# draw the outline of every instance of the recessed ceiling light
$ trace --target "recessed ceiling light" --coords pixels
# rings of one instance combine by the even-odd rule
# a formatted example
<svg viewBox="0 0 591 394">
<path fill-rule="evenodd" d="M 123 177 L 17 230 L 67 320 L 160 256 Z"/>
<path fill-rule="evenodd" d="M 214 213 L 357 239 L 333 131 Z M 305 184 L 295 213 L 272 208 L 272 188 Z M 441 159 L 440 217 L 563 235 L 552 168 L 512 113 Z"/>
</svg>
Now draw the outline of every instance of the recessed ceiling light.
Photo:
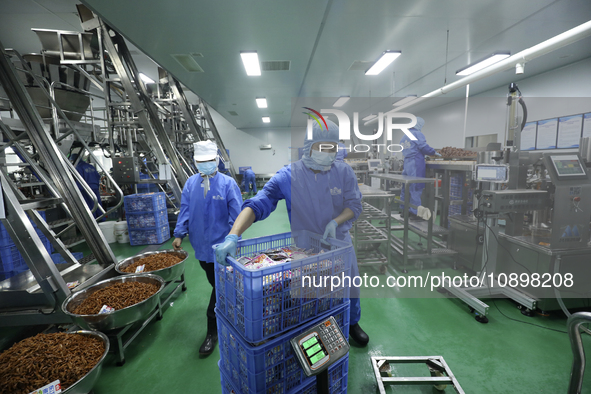
<svg viewBox="0 0 591 394">
<path fill-rule="evenodd" d="M 504 59 L 510 56 L 510 53 L 495 53 L 491 55 L 457 71 L 456 70 L 456 75 L 465 76 L 472 74 L 483 69 Z"/>
<path fill-rule="evenodd" d="M 407 103 L 416 99 L 418 97 L 415 95 L 410 95 L 398 101 L 393 104 L 394 107 L 401 106 Z"/>
<path fill-rule="evenodd" d="M 379 115 L 373 114 L 371 114 L 362 119 L 363 121 L 367 121 L 375 118 Z"/>
<path fill-rule="evenodd" d="M 380 73 L 390 64 L 398 57 L 401 55 L 401 51 L 384 51 L 380 57 L 365 73 L 365 75 L 377 75 Z"/>
<path fill-rule="evenodd" d="M 337 99 L 333 105 L 333 107 L 340 107 L 344 105 L 348 100 L 349 102 L 350 96 L 342 96 L 338 99 Z"/>
<path fill-rule="evenodd" d="M 156 82 L 144 74 L 142 73 L 139 74 L 141 80 L 145 82 L 144 83 L 148 84 L 152 84 Z"/>
<path fill-rule="evenodd" d="M 270 123 L 270 117 L 262 117 L 263 124 L 264 123 Z"/>
<path fill-rule="evenodd" d="M 257 51 L 242 51 L 240 53 L 244 67 L 248 76 L 261 76 L 261 71 Z"/>
<path fill-rule="evenodd" d="M 267 102 L 266 98 L 256 98 L 256 103 L 259 109 L 260 108 L 267 108 Z"/>
</svg>

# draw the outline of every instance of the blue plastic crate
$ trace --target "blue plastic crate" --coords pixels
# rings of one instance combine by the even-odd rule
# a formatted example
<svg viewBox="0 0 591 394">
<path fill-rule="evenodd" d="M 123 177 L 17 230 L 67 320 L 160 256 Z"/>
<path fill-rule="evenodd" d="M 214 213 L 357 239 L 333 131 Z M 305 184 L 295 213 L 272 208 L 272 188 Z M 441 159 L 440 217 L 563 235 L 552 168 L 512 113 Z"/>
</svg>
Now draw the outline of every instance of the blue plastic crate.
<svg viewBox="0 0 591 394">
<path fill-rule="evenodd" d="M 9 246 L 14 245 L 14 242 L 9 235 L 4 225 L 0 221 L 0 247 Z M 40 215 L 44 220 L 46 219 L 46 215 L 45 211 L 38 211 Z M 29 218 L 30 221 L 34 228 L 37 228 L 36 224 Z M 41 235 L 42 234 L 39 229 L 38 231 L 37 229 L 37 233 Z"/>
<path fill-rule="evenodd" d="M 0 270 L 5 272 L 17 270 L 22 269 L 27 267 L 27 266 L 22 256 L 15 245 L 10 246 L 0 247 L 0 259 L 2 268 Z"/>
<path fill-rule="evenodd" d="M 126 218 L 128 226 L 128 229 L 140 229 L 160 227 L 168 224 L 168 213 L 166 209 L 162 209 L 164 210 L 149 212 L 141 212 L 127 213 Z"/>
<path fill-rule="evenodd" d="M 239 174 L 244 174 L 246 170 L 250 169 L 251 171 L 252 169 L 252 167 L 250 166 L 242 166 L 244 167 L 239 167 Z"/>
<path fill-rule="evenodd" d="M 140 194 L 129 195 L 124 197 L 124 205 L 126 213 L 137 212 L 159 211 L 166 208 L 166 200 L 165 193 L 161 192 L 156 193 L 152 193 Z"/>
<path fill-rule="evenodd" d="M 66 263 L 65 259 L 58 253 L 54 253 L 51 255 L 52 261 L 53 259 L 54 264 L 59 264 Z M 78 260 L 79 260 L 84 257 L 82 252 L 73 252 L 72 254 L 75 259 Z"/>
<path fill-rule="evenodd" d="M 302 286 L 303 277 L 344 276 L 349 278 L 353 257 L 353 246 L 343 241 L 329 239 L 330 245 L 321 244 L 322 236 L 306 231 L 295 234 L 287 233 L 238 241 L 238 257 L 258 254 L 270 248 L 286 247 L 295 245 L 306 250 L 312 249 L 316 254 L 322 250 L 331 250 L 314 256 L 258 270 L 246 268 L 229 255 L 226 262 L 228 266 L 215 263 L 217 308 L 246 340 L 253 343 L 275 336 L 343 304 L 344 300 L 349 298 L 349 287 L 343 286 L 331 290 L 329 282 L 327 287 Z"/>
<path fill-rule="evenodd" d="M 292 338 L 304 332 L 311 326 L 320 323 L 329 316 L 333 316 L 348 340 L 350 307 L 348 300 L 344 305 L 329 313 L 309 323 L 289 331 L 258 346 L 254 346 L 243 339 L 240 335 L 216 309 L 220 355 L 220 368 L 230 379 L 234 386 L 239 388 L 242 393 L 290 392 L 308 382 L 308 378 L 304 373 L 297 359 L 290 342 Z"/>
<path fill-rule="evenodd" d="M 349 356 L 347 355 L 333 365 L 329 367 L 329 380 L 330 394 L 347 394 L 348 366 Z M 276 391 L 269 391 L 259 392 L 264 394 L 271 393 L 300 394 L 316 394 L 316 377 L 311 377 L 302 384 L 293 388 L 286 392 L 282 391 L 281 387 L 277 388 Z M 258 394 L 248 391 L 242 391 L 236 388 L 232 382 L 227 376 L 222 367 L 222 360 L 218 361 L 218 366 L 220 370 L 220 374 L 222 390 L 222 394 Z"/>
<path fill-rule="evenodd" d="M 157 228 L 145 229 L 129 229 L 130 244 L 132 245 L 161 244 L 169 239 L 170 239 L 170 229 L 168 223 Z"/>
</svg>

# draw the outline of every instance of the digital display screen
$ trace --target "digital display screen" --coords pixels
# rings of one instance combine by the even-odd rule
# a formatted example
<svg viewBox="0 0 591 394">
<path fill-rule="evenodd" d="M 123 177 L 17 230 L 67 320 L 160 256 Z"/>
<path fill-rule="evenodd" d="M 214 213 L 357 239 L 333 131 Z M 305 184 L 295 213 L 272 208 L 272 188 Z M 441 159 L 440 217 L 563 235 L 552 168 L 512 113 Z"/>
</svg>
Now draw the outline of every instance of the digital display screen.
<svg viewBox="0 0 591 394">
<path fill-rule="evenodd" d="M 552 156 L 551 158 L 557 172 L 558 176 L 575 176 L 586 175 L 579 160 L 576 155 L 569 155 L 567 156 Z"/>
<path fill-rule="evenodd" d="M 476 180 L 482 182 L 507 182 L 507 166 L 484 166 L 480 165 L 476 167 Z"/>
<path fill-rule="evenodd" d="M 302 349 L 304 350 L 305 354 L 308 359 L 311 366 L 313 366 L 320 361 L 325 358 L 328 354 L 323 347 L 321 343 L 316 335 L 309 339 L 301 345 Z"/>
<path fill-rule="evenodd" d="M 381 160 L 368 160 L 368 169 L 370 170 L 374 170 L 378 168 L 382 163 Z"/>
</svg>

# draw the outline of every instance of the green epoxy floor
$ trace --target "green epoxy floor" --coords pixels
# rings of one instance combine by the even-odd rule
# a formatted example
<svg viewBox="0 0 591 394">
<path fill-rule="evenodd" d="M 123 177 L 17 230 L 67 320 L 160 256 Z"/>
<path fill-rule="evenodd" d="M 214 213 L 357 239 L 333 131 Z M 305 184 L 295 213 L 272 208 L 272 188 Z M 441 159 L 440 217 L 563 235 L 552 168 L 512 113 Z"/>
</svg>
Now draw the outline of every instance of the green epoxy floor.
<svg viewBox="0 0 591 394">
<path fill-rule="evenodd" d="M 491 300 L 488 324 L 481 324 L 475 321 L 467 306 L 456 300 L 441 298 L 363 298 L 361 324 L 371 337 L 370 344 L 365 348 L 351 347 L 348 386 L 348 393 L 375 393 L 377 388 L 369 360 L 369 356 L 417 356 L 442 355 L 458 379 L 466 393 L 566 393 L 572 357 L 567 334 L 555 332 L 509 320 L 499 312 Z M 198 349 L 205 335 L 206 327 L 205 312 L 209 299 L 210 287 L 199 265 L 194 259 L 186 263 L 187 292 L 181 294 L 167 308 L 163 320 L 152 322 L 126 351 L 127 363 L 122 367 L 116 366 L 114 357 L 109 356 L 100 379 L 94 390 L 95 394 L 128 393 L 220 393 L 221 389 L 217 362 L 219 358 L 217 351 L 208 358 L 199 358 Z M 244 239 L 290 231 L 285 205 L 282 201 L 275 212 L 264 222 L 256 223 L 245 233 Z M 496 304 L 503 313 L 512 318 L 564 331 L 566 319 L 558 312 L 548 317 L 537 316 L 530 318 L 521 315 L 512 302 L 498 299 Z M 429 386 L 398 386 L 387 390 L 393 393 L 437 393 Z M 112 244 L 115 253 L 119 259 L 136 254 L 143 248 Z M 393 373 L 401 375 L 427 374 L 425 368 L 405 366 L 396 369 Z M 591 371 L 586 376 L 583 392 L 591 393 Z M 374 276 L 378 271 L 369 266 L 361 271 Z M 591 352 L 591 341 L 586 336 L 584 340 L 587 353 Z M 191 255 L 192 251 L 187 241 L 182 245 Z M 160 248 L 167 249 L 171 247 L 171 239 Z M 448 388 L 445 393 L 455 392 Z M 411 274 L 424 272 L 415 270 Z"/>
</svg>

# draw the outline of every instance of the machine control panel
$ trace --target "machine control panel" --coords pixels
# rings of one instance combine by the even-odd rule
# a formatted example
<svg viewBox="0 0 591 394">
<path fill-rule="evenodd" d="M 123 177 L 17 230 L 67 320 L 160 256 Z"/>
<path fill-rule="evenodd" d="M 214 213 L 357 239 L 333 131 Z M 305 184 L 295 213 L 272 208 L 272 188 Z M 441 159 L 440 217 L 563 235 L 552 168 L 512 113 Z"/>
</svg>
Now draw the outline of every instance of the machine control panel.
<svg viewBox="0 0 591 394">
<path fill-rule="evenodd" d="M 541 190 L 517 189 L 515 190 L 509 190 L 483 191 L 481 199 L 480 208 L 483 211 L 489 213 L 516 212 L 521 212 L 544 209 L 548 206 L 548 192 Z"/>
<path fill-rule="evenodd" d="M 587 179 L 587 175 L 585 171 L 584 167 L 577 155 L 550 155 L 550 160 L 556 172 L 558 179 L 561 180 Z"/>
<path fill-rule="evenodd" d="M 140 172 L 139 159 L 136 157 L 121 157 L 117 158 L 113 158 L 113 178 L 116 183 L 121 184 L 134 184 L 140 182 Z"/>
<path fill-rule="evenodd" d="M 319 374 L 343 357 L 348 353 L 350 347 L 340 328 L 332 315 L 329 319 L 311 328 L 305 332 L 291 339 L 291 344 L 304 371 L 307 376 L 311 376 Z"/>
</svg>

